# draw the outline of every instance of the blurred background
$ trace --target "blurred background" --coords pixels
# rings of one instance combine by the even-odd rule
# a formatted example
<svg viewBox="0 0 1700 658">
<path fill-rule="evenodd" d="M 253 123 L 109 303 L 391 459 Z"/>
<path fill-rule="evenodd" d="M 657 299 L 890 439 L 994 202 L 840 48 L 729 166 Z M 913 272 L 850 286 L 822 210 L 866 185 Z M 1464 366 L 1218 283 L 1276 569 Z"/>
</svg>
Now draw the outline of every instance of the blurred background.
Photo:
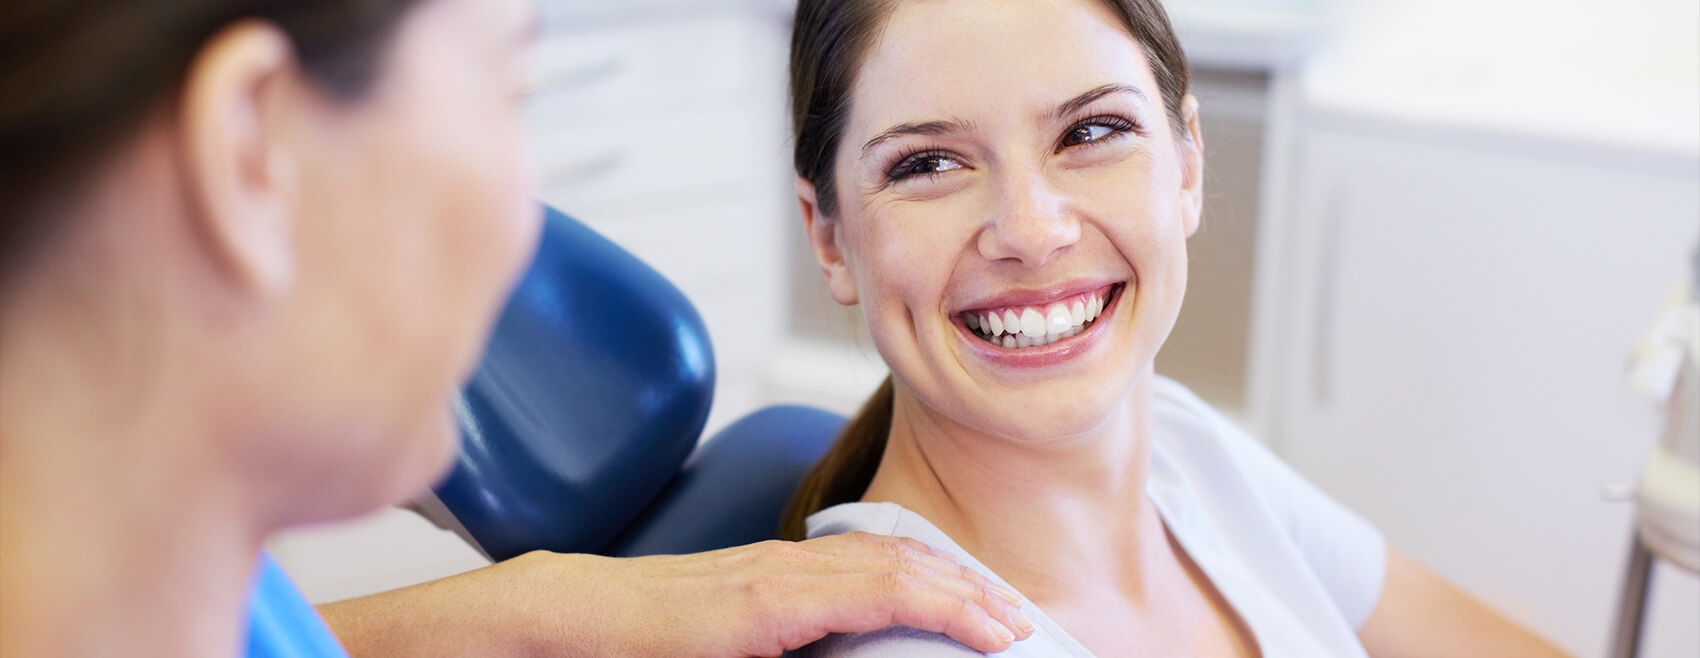
<svg viewBox="0 0 1700 658">
<path fill-rule="evenodd" d="M 1180 380 L 1251 430 L 1318 485 L 1376 523 L 1396 546 L 1579 656 L 1605 655 L 1636 514 L 1626 497 L 1660 432 L 1659 407 L 1626 384 L 1626 362 L 1673 284 L 1685 277 L 1700 234 L 1700 3 L 1689 0 L 1167 0 L 1192 65 L 1207 146 L 1206 221 L 1190 243 L 1191 283 L 1178 325 L 1158 359 L 1158 372 Z M 791 0 L 543 0 L 545 24 L 529 111 L 541 197 L 625 246 L 678 284 L 703 314 L 715 344 L 719 383 L 706 435 L 759 406 L 791 401 L 851 413 L 886 373 L 855 312 L 830 301 L 803 237 L 792 189 L 785 85 Z M 487 563 L 453 536 L 406 512 L 391 509 L 357 522 L 284 534 L 271 548 L 315 603 L 437 578 Z M 1700 584 L 1689 571 L 1655 566 L 1643 656 L 1700 657 Z"/>
</svg>

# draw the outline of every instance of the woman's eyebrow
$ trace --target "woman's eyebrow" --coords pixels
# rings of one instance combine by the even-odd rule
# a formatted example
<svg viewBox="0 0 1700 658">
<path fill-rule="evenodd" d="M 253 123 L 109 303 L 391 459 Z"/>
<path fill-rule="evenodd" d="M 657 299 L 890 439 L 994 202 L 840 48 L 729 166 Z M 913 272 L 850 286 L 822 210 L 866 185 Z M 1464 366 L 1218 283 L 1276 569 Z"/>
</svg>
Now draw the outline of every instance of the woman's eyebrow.
<svg viewBox="0 0 1700 658">
<path fill-rule="evenodd" d="M 863 145 L 860 156 L 864 159 L 873 148 L 888 140 L 907 135 L 922 135 L 935 136 L 960 131 L 966 131 L 970 129 L 968 122 L 958 119 L 900 124 L 887 129 L 874 137 Z"/>
<path fill-rule="evenodd" d="M 1050 118 L 1055 121 L 1077 112 L 1093 102 L 1106 96 L 1117 93 L 1128 93 L 1136 96 L 1143 101 L 1146 97 L 1145 93 L 1137 87 L 1131 85 L 1116 83 L 1112 83 L 1097 87 L 1083 93 L 1059 105 L 1052 113 Z"/>
</svg>

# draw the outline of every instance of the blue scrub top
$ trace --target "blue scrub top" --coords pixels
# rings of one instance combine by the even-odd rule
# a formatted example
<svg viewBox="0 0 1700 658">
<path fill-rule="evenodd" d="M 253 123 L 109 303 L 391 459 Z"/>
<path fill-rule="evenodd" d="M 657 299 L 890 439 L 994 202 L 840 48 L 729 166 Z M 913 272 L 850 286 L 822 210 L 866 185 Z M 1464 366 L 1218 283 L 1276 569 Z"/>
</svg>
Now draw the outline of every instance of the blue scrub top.
<svg viewBox="0 0 1700 658">
<path fill-rule="evenodd" d="M 305 599 L 269 554 L 260 553 L 249 602 L 249 628 L 246 655 L 250 658 L 348 658 L 347 654 L 331 633 L 315 610 Z"/>
</svg>

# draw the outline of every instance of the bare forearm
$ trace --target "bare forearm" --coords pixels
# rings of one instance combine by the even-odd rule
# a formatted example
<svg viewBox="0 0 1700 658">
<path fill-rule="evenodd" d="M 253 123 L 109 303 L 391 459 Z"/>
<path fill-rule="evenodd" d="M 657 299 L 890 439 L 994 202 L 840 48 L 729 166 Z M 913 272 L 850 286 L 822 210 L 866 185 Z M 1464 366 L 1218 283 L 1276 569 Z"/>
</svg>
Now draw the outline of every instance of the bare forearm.
<svg viewBox="0 0 1700 658">
<path fill-rule="evenodd" d="M 533 556 L 522 556 L 509 561 L 467 573 L 401 589 L 319 606 L 318 611 L 353 658 L 384 656 L 465 656 L 520 657 L 542 655 L 561 656 L 558 645 L 545 652 L 541 638 L 547 633 L 529 616 L 538 612 L 521 599 L 540 583 L 533 583 L 535 569 L 527 569 L 522 561 L 538 559 Z"/>
<path fill-rule="evenodd" d="M 1569 655 L 1538 635 L 1499 613 L 1399 552 L 1389 549 L 1387 582 L 1381 599 L 1358 635 L 1373 658 L 1413 658 L 1425 656 L 1499 656 L 1522 658 L 1561 658 Z"/>
<path fill-rule="evenodd" d="M 914 540 L 852 533 L 800 542 L 768 542 L 696 554 L 621 558 L 536 551 L 480 570 L 408 588 L 322 606 L 320 612 L 352 656 L 597 656 L 668 657 L 682 655 L 777 656 L 834 632 L 864 632 L 899 624 L 944 634 L 984 652 L 999 652 L 1031 633 L 1032 623 L 1018 616 L 1019 594 L 1001 591 L 982 576 Z"/>
</svg>

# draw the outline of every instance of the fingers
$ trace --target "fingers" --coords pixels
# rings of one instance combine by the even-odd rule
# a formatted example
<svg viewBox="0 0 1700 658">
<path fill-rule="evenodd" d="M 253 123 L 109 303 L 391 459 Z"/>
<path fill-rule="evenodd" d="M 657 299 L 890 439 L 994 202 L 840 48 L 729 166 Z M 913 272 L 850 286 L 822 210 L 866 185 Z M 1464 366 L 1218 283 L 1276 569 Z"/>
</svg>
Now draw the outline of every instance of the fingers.
<svg viewBox="0 0 1700 658">
<path fill-rule="evenodd" d="M 820 544 L 800 547 L 832 553 L 840 560 L 828 562 L 831 569 L 856 571 L 850 578 L 831 578 L 849 605 L 860 605 L 862 610 L 844 610 L 840 616 L 827 615 L 838 627 L 822 629 L 827 632 L 856 632 L 876 630 L 895 623 L 945 635 L 979 651 L 995 652 L 1007 649 L 1013 641 L 1031 636 L 1035 626 L 1020 610 L 1021 596 L 955 560 L 953 556 L 911 539 L 850 532 L 837 541 L 812 540 Z"/>
<path fill-rule="evenodd" d="M 869 572 L 876 574 L 883 572 L 905 573 L 943 591 L 971 602 L 1014 634 L 1016 639 L 1024 639 L 1033 633 L 1034 625 L 1021 610 L 1021 597 L 1014 591 L 997 584 L 968 566 L 928 555 L 915 557 L 896 557 L 876 559 L 869 566 Z"/>
<path fill-rule="evenodd" d="M 885 557 L 866 570 L 873 572 L 884 571 L 902 571 L 918 577 L 930 578 L 959 595 L 975 600 L 993 616 L 1011 622 L 1008 607 L 1020 608 L 1022 601 L 1018 593 L 991 580 L 968 566 L 960 564 L 952 554 L 937 550 L 912 538 L 884 536 L 857 532 L 844 535 L 851 549 L 874 553 Z M 1009 625 L 1023 639 L 1030 633 L 1020 630 L 1030 626 L 1023 615 L 1019 623 Z"/>
<path fill-rule="evenodd" d="M 925 558 L 920 561 L 933 571 L 928 576 L 941 586 L 973 601 L 1015 634 L 1017 640 L 1025 639 L 1033 633 L 1035 626 L 1021 610 L 1022 597 L 1013 590 L 998 584 L 968 566 L 952 562 L 944 562 L 935 558 Z"/>
<path fill-rule="evenodd" d="M 840 611 L 860 613 L 835 618 L 843 628 L 832 628 L 829 632 L 862 632 L 878 630 L 896 624 L 945 635 L 977 651 L 995 653 L 1008 649 L 1016 639 L 1014 632 L 973 600 L 927 580 L 900 572 L 887 571 L 873 574 L 859 574 L 835 577 L 834 587 L 843 601 Z"/>
<path fill-rule="evenodd" d="M 949 553 L 935 549 L 925 543 L 911 538 L 880 535 L 859 531 L 855 531 L 798 542 L 794 545 L 810 550 L 838 555 L 869 554 L 880 554 L 891 555 L 902 554 L 905 549 L 910 552 L 934 556 L 955 562 L 955 557 Z"/>
</svg>

